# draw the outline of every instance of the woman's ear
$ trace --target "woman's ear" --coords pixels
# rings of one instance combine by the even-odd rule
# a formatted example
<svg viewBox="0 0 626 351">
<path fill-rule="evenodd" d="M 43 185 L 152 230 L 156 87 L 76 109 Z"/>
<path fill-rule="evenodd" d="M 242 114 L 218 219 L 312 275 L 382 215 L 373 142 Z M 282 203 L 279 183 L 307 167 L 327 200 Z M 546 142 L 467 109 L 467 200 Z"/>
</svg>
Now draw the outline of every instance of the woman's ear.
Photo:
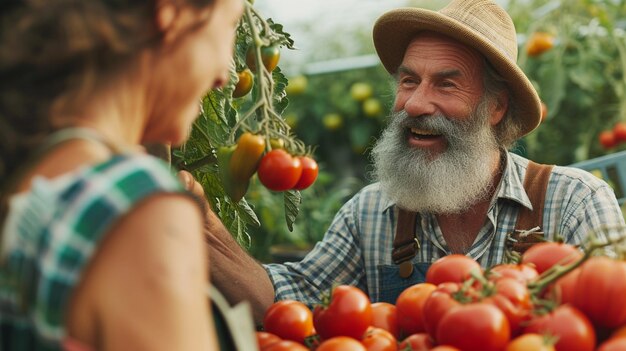
<svg viewBox="0 0 626 351">
<path fill-rule="evenodd" d="M 497 94 L 492 111 L 491 112 L 490 124 L 493 126 L 497 125 L 501 121 L 505 114 L 509 106 L 509 93 L 505 90 L 501 90 L 501 92 Z"/>
</svg>

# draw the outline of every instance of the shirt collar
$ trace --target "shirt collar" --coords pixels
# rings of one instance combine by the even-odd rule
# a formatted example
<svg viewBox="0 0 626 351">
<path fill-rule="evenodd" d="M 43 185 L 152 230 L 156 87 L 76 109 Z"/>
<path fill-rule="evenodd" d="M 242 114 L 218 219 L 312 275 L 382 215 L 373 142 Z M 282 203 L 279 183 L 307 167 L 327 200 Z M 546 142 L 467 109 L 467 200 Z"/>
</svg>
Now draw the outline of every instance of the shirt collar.
<svg viewBox="0 0 626 351">
<path fill-rule="evenodd" d="M 504 169 L 502 177 L 500 181 L 496 198 L 498 199 L 507 199 L 517 202 L 527 208 L 532 210 L 532 205 L 528 196 L 523 186 L 523 175 L 524 177 L 526 166 L 525 168 L 522 162 L 523 158 L 503 150 L 502 153 L 503 155 L 502 159 L 504 162 Z M 384 194 L 382 193 L 383 213 L 387 212 L 387 210 L 395 205 L 395 202 Z"/>
</svg>

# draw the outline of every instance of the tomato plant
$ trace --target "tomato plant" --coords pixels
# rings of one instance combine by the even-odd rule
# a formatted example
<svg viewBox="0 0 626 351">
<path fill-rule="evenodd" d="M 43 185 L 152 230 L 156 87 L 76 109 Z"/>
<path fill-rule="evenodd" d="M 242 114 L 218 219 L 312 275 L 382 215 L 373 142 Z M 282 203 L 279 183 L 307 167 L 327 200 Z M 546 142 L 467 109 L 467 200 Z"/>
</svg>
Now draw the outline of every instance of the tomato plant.
<svg viewBox="0 0 626 351">
<path fill-rule="evenodd" d="M 327 339 L 337 336 L 347 336 L 360 340 L 364 333 L 371 324 L 372 320 L 372 313 L 371 304 L 368 296 L 362 291 L 356 287 L 345 285 L 340 285 L 333 288 L 329 297 L 324 298 L 322 304 L 316 306 L 313 311 L 313 321 L 315 329 L 322 339 Z"/>
<path fill-rule="evenodd" d="M 248 94 L 252 89 L 254 81 L 254 76 L 250 69 L 247 68 L 237 72 L 237 77 L 238 79 L 232 94 L 233 97 L 236 98 L 242 97 Z"/>
<path fill-rule="evenodd" d="M 261 58 L 264 66 L 267 71 L 271 72 L 277 67 L 280 57 L 280 50 L 278 46 L 274 45 L 270 45 L 268 46 L 263 46 L 260 48 L 261 54 Z M 246 54 L 246 65 L 253 71 L 257 71 L 256 61 L 257 63 L 256 51 L 255 47 L 251 46 L 248 50 Z"/>
<path fill-rule="evenodd" d="M 292 189 L 302 190 L 307 188 L 313 184 L 317 178 L 319 170 L 317 162 L 312 158 L 308 156 L 298 156 L 299 159 L 302 166 L 302 172 L 297 182 Z"/>
<path fill-rule="evenodd" d="M 458 254 L 453 254 L 444 256 L 433 262 L 427 271 L 426 276 L 426 282 L 436 285 L 446 282 L 462 282 L 471 276 L 472 271 L 479 272 L 483 271 L 479 263 L 473 259 L 464 255 Z"/>
<path fill-rule="evenodd" d="M 269 189 L 275 191 L 283 191 L 291 189 L 296 185 L 302 173 L 302 165 L 300 159 L 291 155 L 286 151 L 282 149 L 275 149 L 266 153 L 261 160 L 257 171 L 260 182 Z"/>
<path fill-rule="evenodd" d="M 526 251 L 523 253 L 521 262 L 524 264 L 532 264 L 539 274 L 540 274 L 557 264 L 563 265 L 574 262 L 582 257 L 582 252 L 572 245 L 566 243 L 554 242 L 542 242 L 532 246 Z"/>
<path fill-rule="evenodd" d="M 313 334 L 313 316 L 311 310 L 301 302 L 292 300 L 283 300 L 272 304 L 265 313 L 263 321 L 264 330 L 270 333 L 274 334 L 283 339 L 290 340 L 303 343 L 305 338 Z"/>
<path fill-rule="evenodd" d="M 372 314 L 372 319 L 371 326 L 379 328 L 386 330 L 391 333 L 394 337 L 399 338 L 399 331 L 397 319 L 397 306 L 386 302 L 377 302 L 371 304 Z"/>
<path fill-rule="evenodd" d="M 426 331 L 423 320 L 423 309 L 425 302 L 436 288 L 435 284 L 425 283 L 420 283 L 411 286 L 402 291 L 396 301 L 398 326 L 402 335 L 409 335 Z"/>
<path fill-rule="evenodd" d="M 553 338 L 535 333 L 527 333 L 517 337 L 509 342 L 506 346 L 505 351 L 555 351 L 554 342 L 554 338 Z"/>
<path fill-rule="evenodd" d="M 436 339 L 438 343 L 453 346 L 465 351 L 495 351 L 502 350 L 508 342 L 510 337 L 510 332 L 508 320 L 502 311 L 493 305 L 480 302 L 457 306 L 444 315 L 439 324 L 437 331 Z"/>
<path fill-rule="evenodd" d="M 626 323 L 626 282 L 626 262 L 609 258 L 604 256 L 595 256 L 590 258 L 581 265 L 575 286 L 573 304 L 581 311 L 597 326 L 612 328 L 618 327 Z"/>
<path fill-rule="evenodd" d="M 596 339 L 595 331 L 590 321 L 584 314 L 574 307 L 568 304 L 559 306 L 552 311 L 546 314 L 533 317 L 524 329 L 524 333 L 534 333 L 543 334 L 548 333 L 558 338 L 554 348 L 558 351 L 567 351 L 571 350 L 584 351 L 590 351 L 594 350 Z"/>
</svg>

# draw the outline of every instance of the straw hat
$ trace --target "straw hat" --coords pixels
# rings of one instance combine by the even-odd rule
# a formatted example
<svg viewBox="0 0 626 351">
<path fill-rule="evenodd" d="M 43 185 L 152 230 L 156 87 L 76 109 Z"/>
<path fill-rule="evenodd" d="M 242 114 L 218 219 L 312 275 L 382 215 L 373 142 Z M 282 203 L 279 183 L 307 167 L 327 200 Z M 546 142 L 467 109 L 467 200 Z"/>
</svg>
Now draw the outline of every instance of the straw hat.
<svg viewBox="0 0 626 351">
<path fill-rule="evenodd" d="M 373 31 L 373 39 L 377 53 L 387 71 L 394 74 L 401 63 L 408 45 L 418 32 L 426 30 L 444 34 L 470 46 L 481 52 L 492 65 L 506 80 L 517 108 L 513 117 L 521 121 L 522 129 L 519 138 L 530 132 L 539 125 L 541 112 L 540 100 L 536 91 L 530 81 L 516 63 L 518 50 L 515 27 L 510 17 L 499 5 L 487 0 L 454 0 L 438 12 L 416 8 L 400 8 L 385 13 L 376 21 Z"/>
</svg>

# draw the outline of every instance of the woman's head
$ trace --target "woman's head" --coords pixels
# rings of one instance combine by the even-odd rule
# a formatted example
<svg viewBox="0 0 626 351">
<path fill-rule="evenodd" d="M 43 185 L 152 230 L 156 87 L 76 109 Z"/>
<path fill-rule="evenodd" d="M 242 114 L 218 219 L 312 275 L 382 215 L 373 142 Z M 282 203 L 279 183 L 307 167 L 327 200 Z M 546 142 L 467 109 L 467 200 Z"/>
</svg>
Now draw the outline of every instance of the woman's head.
<svg viewBox="0 0 626 351">
<path fill-rule="evenodd" d="M 91 104 L 103 86 L 113 90 L 117 80 L 142 71 L 147 79 L 144 116 L 146 141 L 162 141 L 182 142 L 185 136 L 179 130 L 187 129 L 197 114 L 198 101 L 207 90 L 225 82 L 231 58 L 236 24 L 242 10 L 242 0 L 20 0 L 10 5 L 4 5 L 0 14 L 0 157 L 0 178 L 5 178 L 51 131 L 73 123 L 72 118 L 81 118 L 81 109 Z M 128 118 L 136 118 L 133 111 L 128 111 Z"/>
</svg>

